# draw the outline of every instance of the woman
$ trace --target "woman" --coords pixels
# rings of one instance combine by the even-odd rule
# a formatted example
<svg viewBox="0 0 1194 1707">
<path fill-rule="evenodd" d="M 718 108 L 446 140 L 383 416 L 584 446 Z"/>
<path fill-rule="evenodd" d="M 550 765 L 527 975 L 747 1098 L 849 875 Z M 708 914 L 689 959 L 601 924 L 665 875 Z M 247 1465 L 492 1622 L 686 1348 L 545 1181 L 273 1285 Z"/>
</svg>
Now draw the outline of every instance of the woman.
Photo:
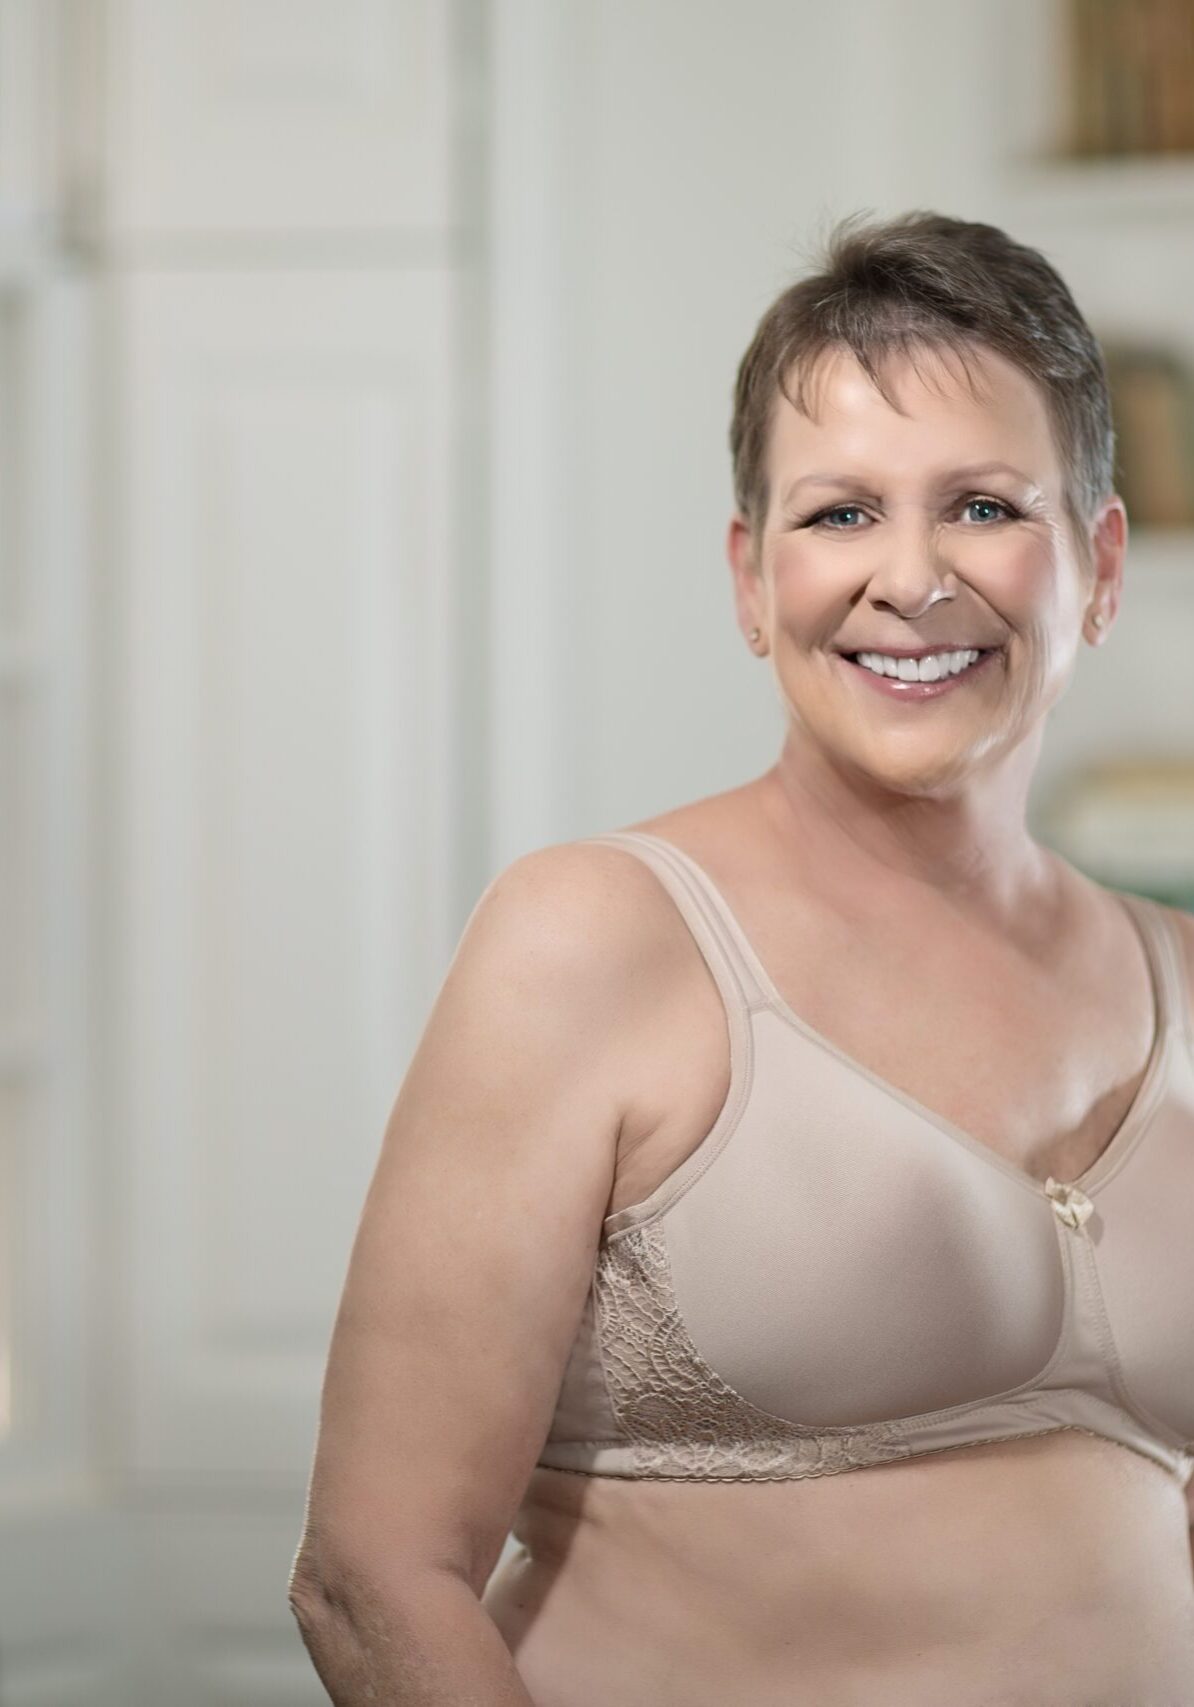
<svg viewBox="0 0 1194 1707">
<path fill-rule="evenodd" d="M 789 716 L 780 758 L 763 776 L 608 835 L 534 851 L 503 870 L 475 907 L 397 1099 L 360 1227 L 331 1349 L 320 1437 L 291 1598 L 315 1664 L 335 1702 L 560 1707 L 979 1707 L 1171 1707 L 1194 1701 L 1194 1591 L 1187 1491 L 1194 1455 L 1194 1036 L 1194 919 L 1092 881 L 1026 832 L 1026 801 L 1046 722 L 1084 646 L 1105 642 L 1118 612 L 1126 538 L 1103 365 L 1096 341 L 1051 265 L 992 226 L 918 213 L 834 232 L 821 271 L 789 287 L 766 312 L 739 371 L 731 435 L 737 509 L 727 536 L 739 627 L 770 669 Z M 521 1549 L 493 1570 L 511 1527 Z"/>
</svg>

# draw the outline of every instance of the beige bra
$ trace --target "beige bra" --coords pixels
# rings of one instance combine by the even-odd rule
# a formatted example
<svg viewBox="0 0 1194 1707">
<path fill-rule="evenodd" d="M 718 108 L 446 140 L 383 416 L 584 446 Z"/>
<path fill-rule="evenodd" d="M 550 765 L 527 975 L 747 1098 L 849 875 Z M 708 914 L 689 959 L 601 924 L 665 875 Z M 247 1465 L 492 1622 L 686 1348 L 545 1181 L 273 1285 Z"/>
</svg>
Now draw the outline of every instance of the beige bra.
<svg viewBox="0 0 1194 1707">
<path fill-rule="evenodd" d="M 676 903 L 710 968 L 727 1011 L 731 1077 L 726 1101 L 701 1144 L 645 1199 L 605 1218 L 588 1297 L 538 1463 L 547 1468 L 620 1478 L 785 1479 L 828 1474 L 973 1443 L 1074 1429 L 1111 1440 L 1153 1459 L 1185 1484 L 1194 1468 L 1194 1045 L 1179 942 L 1164 908 L 1117 889 L 1143 939 L 1153 980 L 1157 1019 L 1153 1050 L 1134 1101 L 1103 1154 L 1075 1180 L 1042 1184 L 836 1047 L 787 1007 L 708 874 L 671 843 L 642 831 L 619 831 L 586 839 L 621 846 L 646 861 Z"/>
</svg>

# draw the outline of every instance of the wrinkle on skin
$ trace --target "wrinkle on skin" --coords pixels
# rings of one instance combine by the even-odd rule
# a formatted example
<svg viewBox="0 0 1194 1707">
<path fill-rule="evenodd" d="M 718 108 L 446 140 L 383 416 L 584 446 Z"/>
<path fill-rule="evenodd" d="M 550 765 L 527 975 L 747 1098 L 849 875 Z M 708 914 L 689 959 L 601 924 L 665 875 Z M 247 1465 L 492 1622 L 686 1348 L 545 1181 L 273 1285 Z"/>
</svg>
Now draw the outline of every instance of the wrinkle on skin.
<svg viewBox="0 0 1194 1707">
<path fill-rule="evenodd" d="M 965 359 L 929 348 L 890 356 L 882 373 L 890 404 L 848 350 L 828 351 L 805 378 L 806 415 L 784 396 L 776 399 L 768 456 L 768 508 L 756 540 L 741 516 L 731 523 L 728 545 L 742 630 L 759 626 L 790 726 L 771 780 L 778 826 L 790 842 L 819 839 L 818 865 L 849 883 L 901 879 L 1009 910 L 1043 874 L 1040 851 L 1025 832 L 1026 803 L 1047 716 L 1071 680 L 1091 606 L 1103 610 L 1105 639 L 1117 608 L 1127 517 L 1117 495 L 1104 500 L 1084 551 L 1064 506 L 1064 474 L 1043 395 L 1030 378 L 996 352 L 977 346 Z M 906 703 L 872 692 L 834 648 L 930 647 L 943 642 L 1000 645 L 1004 650 L 979 677 L 936 699 Z M 1000 471 L 948 483 L 945 476 L 960 465 L 1005 461 L 1029 478 Z M 815 469 L 849 472 L 852 479 L 790 491 L 793 481 Z M 981 497 L 1017 507 L 1012 517 L 967 500 Z M 817 525 L 808 519 L 830 506 L 847 506 Z"/>
</svg>

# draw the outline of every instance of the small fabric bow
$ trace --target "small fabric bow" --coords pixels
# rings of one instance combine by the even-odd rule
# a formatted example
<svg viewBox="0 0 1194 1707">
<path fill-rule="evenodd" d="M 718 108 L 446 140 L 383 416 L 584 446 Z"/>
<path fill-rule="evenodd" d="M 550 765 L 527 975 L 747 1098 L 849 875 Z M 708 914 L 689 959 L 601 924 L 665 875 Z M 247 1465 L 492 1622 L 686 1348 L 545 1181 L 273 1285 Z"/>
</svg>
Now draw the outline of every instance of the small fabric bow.
<svg viewBox="0 0 1194 1707">
<path fill-rule="evenodd" d="M 1093 1203 L 1080 1189 L 1072 1185 L 1059 1183 L 1050 1176 L 1046 1180 L 1044 1190 L 1051 1199 L 1054 1211 L 1063 1223 L 1075 1229 L 1079 1228 L 1093 1212 Z"/>
</svg>

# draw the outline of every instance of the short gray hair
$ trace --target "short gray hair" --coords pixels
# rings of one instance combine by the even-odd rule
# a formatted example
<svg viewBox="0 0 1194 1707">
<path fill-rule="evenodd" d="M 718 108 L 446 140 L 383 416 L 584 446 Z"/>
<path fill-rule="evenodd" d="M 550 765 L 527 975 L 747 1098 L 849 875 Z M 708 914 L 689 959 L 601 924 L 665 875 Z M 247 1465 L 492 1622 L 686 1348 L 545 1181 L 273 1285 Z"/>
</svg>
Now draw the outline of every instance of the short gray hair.
<svg viewBox="0 0 1194 1707">
<path fill-rule="evenodd" d="M 864 223 L 861 212 L 845 216 L 830 232 L 816 271 L 785 288 L 764 313 L 737 370 L 730 435 L 735 502 L 757 541 L 768 509 L 767 451 L 775 404 L 780 393 L 802 413 L 809 414 L 807 384 L 819 357 L 836 349 L 849 349 L 889 405 L 898 407 L 884 383 L 884 360 L 894 352 L 914 359 L 918 345 L 956 354 L 970 377 L 966 356 L 985 346 L 1006 358 L 1038 385 L 1043 396 L 1064 474 L 1066 508 L 1085 559 L 1087 532 L 1101 503 L 1113 493 L 1115 445 L 1107 371 L 1102 350 L 1061 276 L 1039 251 L 1015 241 L 996 226 L 917 209 L 887 220 Z"/>
</svg>

